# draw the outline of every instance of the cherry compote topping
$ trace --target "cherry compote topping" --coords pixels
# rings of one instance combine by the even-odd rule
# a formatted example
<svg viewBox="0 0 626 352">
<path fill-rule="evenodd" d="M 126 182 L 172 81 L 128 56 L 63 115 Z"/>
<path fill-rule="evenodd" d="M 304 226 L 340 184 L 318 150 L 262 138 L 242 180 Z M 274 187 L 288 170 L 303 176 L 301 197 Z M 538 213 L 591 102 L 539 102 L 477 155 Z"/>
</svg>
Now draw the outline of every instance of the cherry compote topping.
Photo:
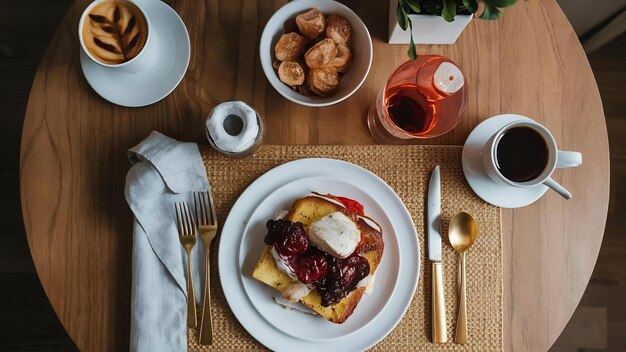
<svg viewBox="0 0 626 352">
<path fill-rule="evenodd" d="M 308 237 L 301 222 L 294 223 L 288 220 L 281 219 L 279 220 L 269 220 L 266 225 L 268 233 L 265 237 L 264 241 L 267 245 L 274 246 L 279 254 L 285 257 L 294 258 L 299 254 L 306 252 L 309 246 L 309 242 Z"/>
<path fill-rule="evenodd" d="M 302 255 L 299 260 L 298 264 L 298 268 L 296 273 L 299 281 L 305 284 L 312 284 L 317 282 L 321 280 L 326 276 L 327 268 L 327 261 L 325 255 L 321 254 L 313 254 L 308 256 Z"/>
<path fill-rule="evenodd" d="M 369 262 L 363 257 L 357 254 L 344 259 L 339 259 L 329 256 L 327 273 L 326 277 L 317 287 L 322 299 L 322 306 L 329 306 L 337 303 L 355 289 L 359 281 L 369 275 L 370 271 Z"/>
<path fill-rule="evenodd" d="M 369 262 L 357 251 L 348 258 L 340 259 L 309 245 L 309 240 L 302 223 L 298 222 L 294 223 L 287 220 L 269 220 L 266 225 L 268 232 L 264 240 L 266 244 L 275 248 L 279 256 L 296 275 L 299 281 L 305 284 L 313 285 L 322 298 L 322 305 L 326 307 L 337 303 L 355 289 L 357 284 L 370 273 Z"/>
</svg>

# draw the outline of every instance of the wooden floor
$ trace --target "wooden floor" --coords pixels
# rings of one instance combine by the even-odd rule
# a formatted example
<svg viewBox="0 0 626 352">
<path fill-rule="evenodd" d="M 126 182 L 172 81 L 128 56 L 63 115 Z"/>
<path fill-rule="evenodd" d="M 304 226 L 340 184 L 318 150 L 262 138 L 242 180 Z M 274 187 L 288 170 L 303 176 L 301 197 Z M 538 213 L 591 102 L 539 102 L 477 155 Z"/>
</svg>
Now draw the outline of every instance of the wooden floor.
<svg viewBox="0 0 626 352">
<path fill-rule="evenodd" d="M 29 90 L 36 69 L 51 36 L 72 0 L 0 0 L 0 160 L 4 161 L 0 166 L 0 254 L 0 351 L 73 351 L 77 349 L 58 321 L 43 291 L 33 267 L 23 229 L 19 201 L 19 152 L 21 128 Z M 605 109 L 611 149 L 611 201 L 606 233 L 598 262 L 589 286 L 572 320 L 552 350 L 557 351 L 626 351 L 626 110 L 623 106 L 626 101 L 626 34 L 589 56 L 595 73 Z"/>
<path fill-rule="evenodd" d="M 49 41 L 60 20 L 71 4 L 71 0 L 0 0 L 0 157 L 3 161 L 0 165 L 0 234 L 0 351 L 72 351 L 77 349 L 59 322 L 46 297 L 33 266 L 25 236 L 21 216 L 19 194 L 19 153 L 21 130 L 29 91 L 38 64 Z"/>
<path fill-rule="evenodd" d="M 622 35 L 589 56 L 602 98 L 606 119 L 610 145 L 611 161 L 611 190 L 608 220 L 600 254 L 589 285 L 574 316 L 553 348 L 554 351 L 626 351 L 626 108 L 626 33 Z"/>
</svg>

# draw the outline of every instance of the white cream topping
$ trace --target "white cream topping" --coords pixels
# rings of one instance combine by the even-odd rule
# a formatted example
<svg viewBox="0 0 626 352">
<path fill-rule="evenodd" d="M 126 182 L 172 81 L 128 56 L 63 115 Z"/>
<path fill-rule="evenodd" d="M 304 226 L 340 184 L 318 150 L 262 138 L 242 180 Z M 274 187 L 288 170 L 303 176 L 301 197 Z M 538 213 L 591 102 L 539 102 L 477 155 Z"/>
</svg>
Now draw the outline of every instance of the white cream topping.
<svg viewBox="0 0 626 352">
<path fill-rule="evenodd" d="M 300 282 L 296 282 L 286 287 L 282 292 L 282 298 L 286 300 L 287 302 L 292 303 L 296 303 L 300 301 L 300 299 L 308 295 L 311 290 L 308 286 Z"/>
<path fill-rule="evenodd" d="M 270 252 L 272 255 L 275 261 L 278 270 L 288 275 L 292 280 L 297 281 L 298 281 L 297 277 L 293 271 L 285 264 L 276 251 L 275 247 L 271 245 L 270 250 Z"/>
<path fill-rule="evenodd" d="M 361 280 L 357 285 L 357 287 L 366 287 L 365 292 L 368 295 L 372 293 L 374 288 L 374 284 L 375 278 L 374 274 L 370 274 Z"/>
<path fill-rule="evenodd" d="M 253 145 L 259 133 L 259 129 L 258 118 L 255 110 L 245 103 L 241 101 L 227 101 L 216 106 L 210 113 L 206 121 L 206 125 L 207 133 L 218 148 L 224 151 L 236 153 L 245 151 Z M 225 123 L 228 123 L 227 119 L 239 119 L 238 122 L 242 124 L 241 131 L 235 135 L 231 135 L 225 128 Z"/>
<path fill-rule="evenodd" d="M 317 221 L 311 224 L 308 236 L 311 243 L 320 249 L 338 258 L 345 258 L 353 253 L 360 241 L 361 237 L 360 231 L 355 223 L 349 218 L 341 212 L 334 212 L 323 217 Z"/>
<path fill-rule="evenodd" d="M 318 315 L 316 312 L 306 307 L 301 304 L 295 303 L 291 303 L 287 301 L 281 297 L 278 297 L 274 296 L 273 298 L 275 302 L 281 306 L 285 309 L 290 310 L 295 310 L 304 313 L 314 315 Z"/>
<path fill-rule="evenodd" d="M 279 211 L 274 215 L 274 219 L 276 220 L 280 220 L 283 219 L 288 215 L 289 211 L 284 209 Z"/>
</svg>

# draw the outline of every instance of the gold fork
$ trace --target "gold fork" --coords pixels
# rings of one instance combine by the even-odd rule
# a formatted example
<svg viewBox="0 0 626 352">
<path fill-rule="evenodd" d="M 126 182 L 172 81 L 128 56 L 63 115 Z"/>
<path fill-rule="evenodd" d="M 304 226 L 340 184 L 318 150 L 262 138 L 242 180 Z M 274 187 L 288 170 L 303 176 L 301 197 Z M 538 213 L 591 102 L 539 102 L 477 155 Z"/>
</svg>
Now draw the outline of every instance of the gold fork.
<svg viewBox="0 0 626 352">
<path fill-rule="evenodd" d="M 194 329 L 197 325 L 196 309 L 193 279 L 191 264 L 191 251 L 195 244 L 196 240 L 196 226 L 191 212 L 186 202 L 177 202 L 175 206 L 179 237 L 182 245 L 185 249 L 187 253 L 188 289 L 187 287 L 188 298 L 188 309 L 187 326 Z"/>
<path fill-rule="evenodd" d="M 212 327 L 210 303 L 210 247 L 212 242 L 216 235 L 218 226 L 215 207 L 212 195 L 210 191 L 206 192 L 198 192 L 194 193 L 194 201 L 198 225 L 199 233 L 205 245 L 206 250 L 205 255 L 205 274 L 204 297 L 201 323 L 200 328 L 199 343 L 202 345 L 210 345 L 212 342 Z"/>
</svg>

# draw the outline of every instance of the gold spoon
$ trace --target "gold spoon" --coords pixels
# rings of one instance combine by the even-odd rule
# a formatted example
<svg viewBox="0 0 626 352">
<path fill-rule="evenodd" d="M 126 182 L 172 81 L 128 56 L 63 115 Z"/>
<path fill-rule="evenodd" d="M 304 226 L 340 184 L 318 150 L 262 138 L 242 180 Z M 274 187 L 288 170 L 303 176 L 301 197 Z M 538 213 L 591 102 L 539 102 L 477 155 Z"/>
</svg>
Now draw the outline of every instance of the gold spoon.
<svg viewBox="0 0 626 352">
<path fill-rule="evenodd" d="M 455 339 L 455 343 L 463 344 L 467 344 L 467 326 L 466 303 L 466 252 L 475 241 L 478 232 L 476 222 L 472 216 L 465 212 L 460 212 L 455 215 L 450 222 L 449 231 L 449 240 L 452 246 L 460 254 L 461 272 L 461 289 Z"/>
</svg>

